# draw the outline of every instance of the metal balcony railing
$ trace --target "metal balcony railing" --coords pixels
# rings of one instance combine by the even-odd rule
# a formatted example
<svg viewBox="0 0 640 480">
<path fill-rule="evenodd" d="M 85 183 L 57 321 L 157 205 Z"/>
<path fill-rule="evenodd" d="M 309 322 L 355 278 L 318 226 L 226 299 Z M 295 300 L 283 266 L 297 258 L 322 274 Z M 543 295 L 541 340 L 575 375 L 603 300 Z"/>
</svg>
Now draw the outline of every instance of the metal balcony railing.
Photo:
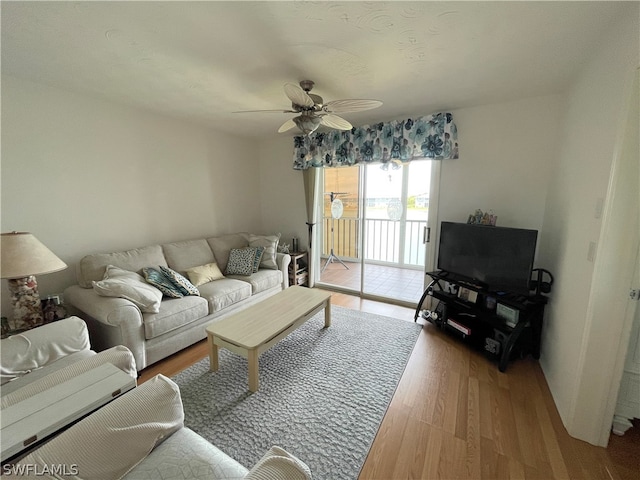
<svg viewBox="0 0 640 480">
<path fill-rule="evenodd" d="M 392 220 L 374 219 L 366 219 L 362 227 L 365 234 L 364 250 L 360 253 L 360 218 L 347 218 L 333 219 L 329 217 L 323 217 L 323 256 L 328 256 L 332 247 L 337 256 L 344 260 L 360 261 L 363 253 L 365 261 L 401 267 L 416 267 L 423 268 L 425 261 L 425 250 L 422 237 L 427 222 L 420 220 L 408 220 L 404 222 Z M 333 240 L 331 233 L 333 223 Z"/>
</svg>

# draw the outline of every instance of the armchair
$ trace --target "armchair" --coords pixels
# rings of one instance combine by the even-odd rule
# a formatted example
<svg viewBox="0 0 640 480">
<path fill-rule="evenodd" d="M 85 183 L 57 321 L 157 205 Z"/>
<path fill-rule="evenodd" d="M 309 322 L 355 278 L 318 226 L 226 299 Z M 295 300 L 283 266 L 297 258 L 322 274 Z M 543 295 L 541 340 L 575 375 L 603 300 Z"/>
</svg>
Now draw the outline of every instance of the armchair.
<svg viewBox="0 0 640 480">
<path fill-rule="evenodd" d="M 70 317 L 65 319 L 38 327 L 0 340 L 0 377 L 1 381 L 0 396 L 0 407 L 5 408 L 98 366 L 104 363 L 111 363 L 133 377 L 137 378 L 135 361 L 130 351 L 125 346 L 117 346 L 99 353 L 94 352 L 91 348 L 87 327 L 84 321 L 77 317 Z"/>
</svg>

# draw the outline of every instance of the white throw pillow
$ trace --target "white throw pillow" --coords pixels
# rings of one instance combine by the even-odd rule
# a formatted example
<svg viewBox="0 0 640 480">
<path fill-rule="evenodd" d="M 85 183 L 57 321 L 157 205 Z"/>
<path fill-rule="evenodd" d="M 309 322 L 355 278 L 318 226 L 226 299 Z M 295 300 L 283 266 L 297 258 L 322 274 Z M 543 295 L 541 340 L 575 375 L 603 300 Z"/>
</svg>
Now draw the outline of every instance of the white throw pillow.
<svg viewBox="0 0 640 480">
<path fill-rule="evenodd" d="M 249 239 L 249 247 L 262 247 L 266 250 L 264 250 L 260 264 L 260 268 L 278 269 L 277 260 L 276 261 L 277 247 L 281 236 L 279 232 L 278 234 L 269 236 L 258 235 L 250 234 Z"/>
<path fill-rule="evenodd" d="M 127 299 L 139 307 L 142 312 L 149 313 L 158 313 L 162 297 L 162 292 L 155 287 L 147 283 L 143 277 L 139 274 L 110 265 L 108 265 L 103 280 L 97 282 L 93 282 L 94 289 L 98 295 L 110 297 L 117 297 Z"/>
</svg>

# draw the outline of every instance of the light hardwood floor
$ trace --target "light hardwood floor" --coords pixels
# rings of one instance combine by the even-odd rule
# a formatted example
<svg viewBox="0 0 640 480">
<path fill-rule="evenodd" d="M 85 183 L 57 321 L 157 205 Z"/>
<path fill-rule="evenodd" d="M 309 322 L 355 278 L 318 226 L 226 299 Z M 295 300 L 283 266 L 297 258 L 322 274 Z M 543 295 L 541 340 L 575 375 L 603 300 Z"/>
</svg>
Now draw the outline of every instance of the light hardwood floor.
<svg viewBox="0 0 640 480">
<path fill-rule="evenodd" d="M 563 426 L 538 363 L 531 358 L 512 362 L 505 373 L 499 373 L 497 365 L 427 323 L 422 331 L 360 474 L 359 480 L 422 479 L 613 479 L 627 480 L 640 478 L 640 437 L 637 426 L 623 437 L 613 437 L 607 449 L 596 447 L 570 437 Z M 203 341 L 143 371 L 140 378 L 141 383 L 159 373 L 172 376 L 208 355 L 207 342 Z M 354 309 L 413 321 L 413 309 L 377 302 L 335 292 L 332 296 L 332 304 Z"/>
</svg>

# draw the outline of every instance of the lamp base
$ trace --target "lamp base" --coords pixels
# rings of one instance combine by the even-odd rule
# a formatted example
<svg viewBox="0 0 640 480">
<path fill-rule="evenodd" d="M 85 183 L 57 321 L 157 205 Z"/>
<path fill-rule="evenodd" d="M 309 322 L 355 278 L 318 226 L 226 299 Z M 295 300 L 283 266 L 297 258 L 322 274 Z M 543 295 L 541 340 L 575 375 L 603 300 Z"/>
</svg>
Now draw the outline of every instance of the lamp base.
<svg viewBox="0 0 640 480">
<path fill-rule="evenodd" d="M 37 327 L 43 324 L 43 314 L 35 276 L 31 275 L 20 279 L 8 279 L 8 288 L 11 295 L 11 299 L 13 308 L 13 330 L 25 330 Z"/>
</svg>

